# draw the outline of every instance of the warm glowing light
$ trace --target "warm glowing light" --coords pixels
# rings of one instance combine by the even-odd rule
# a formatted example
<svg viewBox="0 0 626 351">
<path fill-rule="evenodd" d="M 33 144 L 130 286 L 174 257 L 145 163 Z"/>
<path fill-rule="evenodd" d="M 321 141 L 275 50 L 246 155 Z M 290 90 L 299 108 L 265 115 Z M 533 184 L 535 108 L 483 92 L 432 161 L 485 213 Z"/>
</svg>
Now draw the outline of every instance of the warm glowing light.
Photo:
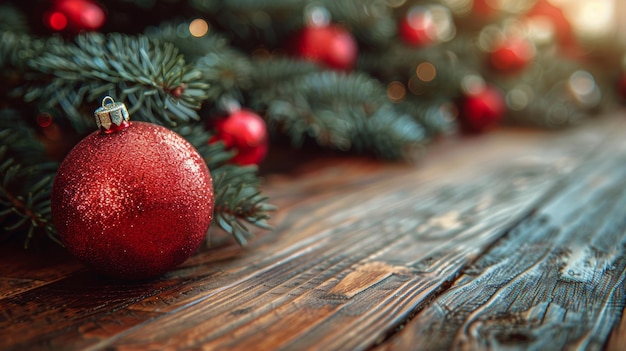
<svg viewBox="0 0 626 351">
<path fill-rule="evenodd" d="M 443 6 L 437 5 L 429 5 L 429 10 L 432 20 L 436 25 L 434 29 L 435 33 L 436 39 L 440 41 L 448 41 L 454 38 L 456 34 L 456 28 L 453 21 L 452 14 L 449 9 Z"/>
<path fill-rule="evenodd" d="M 511 110 L 519 111 L 525 109 L 534 98 L 534 92 L 530 86 L 522 84 L 510 90 L 506 95 L 506 100 L 507 104 Z"/>
<path fill-rule="evenodd" d="M 54 12 L 49 16 L 48 21 L 48 23 L 50 27 L 54 30 L 58 31 L 62 30 L 66 27 L 68 22 L 66 17 L 63 13 L 59 12 Z"/>
<path fill-rule="evenodd" d="M 468 95 L 475 95 L 479 93 L 485 89 L 486 85 L 484 80 L 480 75 L 469 74 L 462 79 L 461 86 L 462 90 Z"/>
<path fill-rule="evenodd" d="M 561 8 L 567 18 L 571 21 L 574 31 L 580 36 L 586 39 L 592 39 L 601 37 L 610 33 L 615 30 L 615 23 L 614 19 L 615 7 L 615 2 L 612 0 L 598 0 L 590 1 L 568 0 L 549 0 L 550 3 Z"/>
<path fill-rule="evenodd" d="M 389 99 L 393 102 L 400 102 L 404 100 L 406 94 L 406 90 L 405 85 L 398 81 L 394 81 L 390 83 L 389 84 L 387 88 L 387 95 Z"/>
<path fill-rule="evenodd" d="M 201 19 L 194 19 L 189 25 L 189 31 L 193 37 L 201 37 L 207 34 L 209 30 L 209 26 L 207 22 L 205 20 Z"/>
<path fill-rule="evenodd" d="M 314 4 L 308 6 L 305 10 L 305 20 L 309 26 L 320 27 L 327 26 L 331 20 L 331 16 L 329 11 L 325 7 Z"/>
<path fill-rule="evenodd" d="M 436 76 L 437 72 L 436 68 L 432 63 L 428 62 L 422 62 L 417 66 L 416 73 L 417 77 L 421 80 L 425 82 L 429 82 L 433 80 Z"/>
<path fill-rule="evenodd" d="M 529 18 L 526 22 L 528 33 L 528 37 L 535 43 L 539 44 L 543 44 L 550 43 L 554 38 L 556 34 L 556 29 L 555 24 L 551 21 L 549 17 L 545 16 L 536 16 Z"/>
<path fill-rule="evenodd" d="M 586 71 L 580 70 L 573 73 L 570 77 L 568 82 L 569 88 L 578 102 L 584 106 L 589 107 L 597 106 L 601 99 L 601 94 L 598 88 L 594 76 Z"/>
</svg>

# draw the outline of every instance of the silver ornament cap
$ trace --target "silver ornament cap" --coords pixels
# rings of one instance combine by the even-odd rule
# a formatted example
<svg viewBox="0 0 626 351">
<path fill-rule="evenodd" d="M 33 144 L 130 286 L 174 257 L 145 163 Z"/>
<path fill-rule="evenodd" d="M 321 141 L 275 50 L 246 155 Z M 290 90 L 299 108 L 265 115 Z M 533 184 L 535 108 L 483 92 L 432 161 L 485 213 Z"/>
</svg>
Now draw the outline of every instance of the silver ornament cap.
<svg viewBox="0 0 626 351">
<path fill-rule="evenodd" d="M 115 102 L 113 98 L 109 96 L 105 96 L 102 101 L 102 106 L 95 110 L 94 114 L 98 128 L 105 133 L 112 133 L 129 126 L 129 113 L 124 103 L 120 102 Z"/>
</svg>

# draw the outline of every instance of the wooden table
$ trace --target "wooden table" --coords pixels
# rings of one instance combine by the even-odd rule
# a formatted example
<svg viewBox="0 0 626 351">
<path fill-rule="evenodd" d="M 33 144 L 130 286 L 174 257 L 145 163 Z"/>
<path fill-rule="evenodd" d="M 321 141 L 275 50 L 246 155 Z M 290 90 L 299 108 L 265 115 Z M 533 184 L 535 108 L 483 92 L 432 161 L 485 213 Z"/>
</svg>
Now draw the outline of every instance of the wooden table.
<svg viewBox="0 0 626 351">
<path fill-rule="evenodd" d="M 481 136 L 437 140 L 418 165 L 391 164 L 360 157 L 313 156 L 298 164 L 282 164 L 288 171 L 266 174 L 266 192 L 281 209 L 274 214 L 275 231 L 262 233 L 245 249 L 215 234 L 212 247 L 203 248 L 183 265 L 157 281 L 121 282 L 95 276 L 59 249 L 22 251 L 16 244 L 0 247 L 0 350 L 119 349 L 123 350 L 242 349 L 394 350 L 475 349 L 626 349 L 625 289 L 626 267 L 626 122 L 623 115 L 599 119 L 586 126 L 563 132 L 505 129 Z"/>
</svg>

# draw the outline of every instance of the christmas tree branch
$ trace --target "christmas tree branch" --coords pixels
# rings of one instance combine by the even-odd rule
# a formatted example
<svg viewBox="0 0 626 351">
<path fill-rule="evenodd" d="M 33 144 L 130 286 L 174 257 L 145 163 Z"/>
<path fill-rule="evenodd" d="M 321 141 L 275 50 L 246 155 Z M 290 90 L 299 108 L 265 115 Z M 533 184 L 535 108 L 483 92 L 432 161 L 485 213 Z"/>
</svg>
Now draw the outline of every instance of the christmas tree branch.
<svg viewBox="0 0 626 351">
<path fill-rule="evenodd" d="M 249 57 L 232 48 L 223 36 L 213 33 L 200 37 L 194 37 L 186 30 L 182 36 L 180 28 L 189 28 L 189 22 L 164 23 L 158 27 L 149 28 L 145 33 L 149 36 L 164 41 L 174 43 L 187 60 L 193 63 L 195 68 L 202 73 L 203 81 L 209 85 L 206 98 L 208 102 L 214 103 L 226 98 L 234 99 L 240 102 L 244 100 L 243 91 L 250 89 L 250 78 L 252 67 Z"/>
<path fill-rule="evenodd" d="M 213 221 L 225 231 L 231 234 L 240 245 L 245 245 L 247 240 L 253 236 L 246 223 L 251 224 L 263 229 L 272 229 L 266 222 L 270 218 L 269 212 L 276 210 L 274 206 L 267 203 L 268 198 L 262 195 L 259 189 L 260 183 L 255 166 L 240 166 L 227 163 L 235 154 L 235 152 L 225 150 L 222 142 L 209 143 L 211 136 L 201 125 L 178 127 L 175 130 L 189 141 L 199 152 L 204 158 L 211 172 L 213 180 L 215 208 Z"/>
<path fill-rule="evenodd" d="M 395 159 L 409 157 L 407 151 L 427 141 L 430 136 L 422 124 L 410 115 L 399 112 L 387 98 L 385 89 L 378 81 L 358 72 L 348 75 L 327 71 L 308 73 L 311 67 L 307 64 L 298 65 L 279 60 L 276 65 L 284 64 L 291 74 L 286 75 L 279 69 L 256 69 L 259 75 L 254 81 L 260 86 L 275 81 L 271 86 L 258 88 L 253 96 L 254 106 L 265 111 L 269 128 L 274 131 L 288 135 L 295 146 L 301 145 L 307 137 L 311 137 L 323 146 L 344 150 L 369 151 L 386 158 Z M 276 73 L 276 80 L 268 76 L 274 72 Z M 260 65 L 272 65 L 271 60 Z M 298 69 L 306 74 L 297 74 Z M 285 80 L 280 77 L 290 77 Z"/>
<path fill-rule="evenodd" d="M 128 36 L 117 34 L 104 35 L 96 33 L 89 33 L 78 36 L 74 43 L 57 42 L 52 45 L 45 45 L 45 50 L 39 55 L 27 55 L 26 63 L 30 79 L 29 84 L 19 91 L 26 101 L 38 101 L 44 109 L 60 106 L 68 117 L 79 126 L 84 114 L 77 108 L 87 102 L 93 102 L 105 95 L 115 96 L 120 100 L 130 102 L 130 111 L 136 119 L 168 124 L 172 125 L 199 118 L 196 111 L 207 97 L 208 85 L 203 81 L 201 72 L 186 65 L 183 57 L 172 44 L 155 41 L 143 36 Z M 42 45 L 39 40 L 31 40 L 32 44 L 29 48 Z M 24 56 L 25 49 L 17 53 L 18 57 Z"/>
<path fill-rule="evenodd" d="M 6 110 L 0 110 L 0 220 L 4 234 L 9 235 L 26 231 L 24 246 L 27 247 L 36 232 L 44 232 L 52 239 L 58 242 L 52 223 L 50 208 L 50 194 L 54 173 L 57 167 L 55 163 L 41 162 L 45 158 L 43 148 L 36 139 L 34 135 L 14 111 Z M 18 163 L 16 159 L 22 162 Z"/>
</svg>

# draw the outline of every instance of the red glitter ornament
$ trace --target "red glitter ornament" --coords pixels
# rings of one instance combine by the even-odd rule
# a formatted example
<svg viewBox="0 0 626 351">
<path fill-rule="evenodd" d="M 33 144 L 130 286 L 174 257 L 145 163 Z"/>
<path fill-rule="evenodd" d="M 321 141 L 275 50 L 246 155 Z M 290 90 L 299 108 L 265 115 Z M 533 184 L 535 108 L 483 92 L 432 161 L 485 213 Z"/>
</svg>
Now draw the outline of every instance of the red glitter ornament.
<svg viewBox="0 0 626 351">
<path fill-rule="evenodd" d="M 399 21 L 398 28 L 398 33 L 401 39 L 406 43 L 413 46 L 420 47 L 431 45 L 437 41 L 436 25 L 429 11 L 425 7 L 417 6 L 410 10 L 404 18 Z"/>
<path fill-rule="evenodd" d="M 358 53 L 358 47 L 354 38 L 351 33 L 342 27 L 330 24 L 328 25 L 311 25 L 304 28 L 296 35 L 292 42 L 292 48 L 294 55 L 338 70 L 348 70 L 352 69 L 356 62 Z"/>
<path fill-rule="evenodd" d="M 187 141 L 167 128 L 144 122 L 128 122 L 128 113 L 124 105 L 107 97 L 95 114 L 101 131 L 92 133 L 76 145 L 62 162 L 55 179 L 51 196 L 51 205 L 53 221 L 62 241 L 69 252 L 96 271 L 109 276 L 125 279 L 142 279 L 158 276 L 174 268 L 194 253 L 202 243 L 211 221 L 214 205 L 211 176 L 203 159 Z M 111 103 L 105 104 L 109 98 Z"/>
<path fill-rule="evenodd" d="M 74 32 L 79 32 L 83 30 L 92 31 L 99 29 L 104 23 L 106 19 L 106 14 L 102 7 L 96 2 L 89 0 L 56 0 L 52 8 L 44 17 L 44 22 L 51 28 L 56 31 L 68 30 Z"/>
<path fill-rule="evenodd" d="M 493 68 L 502 73 L 506 73 L 511 74 L 520 72 L 530 64 L 534 58 L 535 50 L 534 46 L 527 40 L 523 38 L 509 38 L 508 40 L 499 42 L 489 55 L 489 62 Z"/>
<path fill-rule="evenodd" d="M 217 119 L 214 126 L 217 133 L 209 142 L 222 141 L 227 149 L 236 149 L 237 153 L 231 161 L 242 166 L 255 164 L 259 165 L 266 155 L 268 150 L 268 142 L 266 125 L 263 119 L 251 110 L 243 109 L 237 109 L 228 116 L 224 118 Z"/>
<path fill-rule="evenodd" d="M 462 126 L 465 131 L 475 133 L 483 132 L 496 126 L 502 119 L 506 111 L 506 107 L 504 97 L 500 90 L 492 86 L 486 86 L 476 92 L 468 95 L 463 98 L 459 105 L 459 118 Z"/>
</svg>

